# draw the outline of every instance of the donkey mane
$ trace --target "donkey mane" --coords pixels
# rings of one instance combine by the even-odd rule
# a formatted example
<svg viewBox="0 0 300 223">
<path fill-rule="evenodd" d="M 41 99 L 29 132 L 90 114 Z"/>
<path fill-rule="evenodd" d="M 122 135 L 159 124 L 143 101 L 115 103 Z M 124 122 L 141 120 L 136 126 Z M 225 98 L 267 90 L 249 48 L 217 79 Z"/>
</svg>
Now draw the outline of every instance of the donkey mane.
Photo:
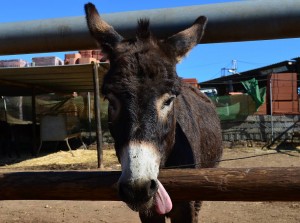
<svg viewBox="0 0 300 223">
<path fill-rule="evenodd" d="M 145 18 L 143 18 L 138 20 L 138 25 L 136 33 L 136 35 L 138 39 L 141 39 L 145 40 L 150 38 L 151 36 L 150 28 L 148 27 L 150 27 L 150 23 L 149 19 Z"/>
</svg>

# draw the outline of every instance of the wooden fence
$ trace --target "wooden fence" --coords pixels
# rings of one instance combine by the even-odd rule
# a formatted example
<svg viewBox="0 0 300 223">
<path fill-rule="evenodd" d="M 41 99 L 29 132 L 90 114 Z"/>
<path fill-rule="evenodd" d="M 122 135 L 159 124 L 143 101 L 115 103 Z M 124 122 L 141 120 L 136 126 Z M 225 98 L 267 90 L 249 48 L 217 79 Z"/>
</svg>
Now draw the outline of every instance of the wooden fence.
<svg viewBox="0 0 300 223">
<path fill-rule="evenodd" d="M 300 201 L 300 167 L 289 167 L 287 168 L 223 168 L 201 169 L 183 169 L 161 170 L 159 179 L 166 189 L 173 200 L 199 200 L 222 201 Z M 115 200 L 119 200 L 117 193 L 117 181 L 120 175 L 119 171 L 104 172 L 98 171 L 39 171 L 11 172 L 2 170 L 0 173 L 0 200 L 106 200 L 110 201 Z"/>
</svg>

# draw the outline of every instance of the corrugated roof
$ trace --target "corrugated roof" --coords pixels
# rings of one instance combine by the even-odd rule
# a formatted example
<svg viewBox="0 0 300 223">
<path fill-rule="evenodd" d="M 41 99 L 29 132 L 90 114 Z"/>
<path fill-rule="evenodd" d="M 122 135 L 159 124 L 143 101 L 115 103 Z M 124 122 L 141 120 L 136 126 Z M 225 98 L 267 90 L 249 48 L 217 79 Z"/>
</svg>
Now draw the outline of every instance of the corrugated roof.
<svg viewBox="0 0 300 223">
<path fill-rule="evenodd" d="M 58 93 L 83 92 L 94 92 L 93 77 L 93 64 L 81 64 L 79 65 L 51 66 L 39 67 L 10 68 L 0 68 L 0 96 L 28 96 L 33 94 L 33 91 L 35 94 Z M 101 86 L 104 75 L 109 67 L 109 63 L 100 63 L 98 67 L 99 83 L 97 83 Z"/>
</svg>

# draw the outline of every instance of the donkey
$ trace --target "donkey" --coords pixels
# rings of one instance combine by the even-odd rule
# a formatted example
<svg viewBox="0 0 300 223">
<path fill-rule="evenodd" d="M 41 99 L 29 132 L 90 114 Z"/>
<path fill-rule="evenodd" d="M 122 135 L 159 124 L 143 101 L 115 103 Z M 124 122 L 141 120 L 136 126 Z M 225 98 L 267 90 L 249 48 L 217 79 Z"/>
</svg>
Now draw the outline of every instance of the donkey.
<svg viewBox="0 0 300 223">
<path fill-rule="evenodd" d="M 202 168 L 215 167 L 222 153 L 222 143 L 220 127 L 220 123 L 213 104 L 209 99 L 197 89 L 185 83 L 177 76 L 176 65 L 202 38 L 207 21 L 206 17 L 201 16 L 188 28 L 165 39 L 158 39 L 150 32 L 148 19 L 139 20 L 135 39 L 125 39 L 100 17 L 97 10 L 93 4 L 87 3 L 85 8 L 87 23 L 90 32 L 110 61 L 110 68 L 103 80 L 102 93 L 109 102 L 108 111 L 108 121 L 111 134 L 115 141 L 116 154 L 121 164 L 122 173 L 118 181 L 118 192 L 121 199 L 134 211 L 138 211 L 142 222 L 165 222 L 165 217 L 171 218 L 172 222 L 198 222 L 198 214 L 201 205 L 201 201 L 189 201 L 172 204 L 171 198 L 157 178 L 160 168 L 175 166 L 183 166 L 191 168 Z"/>
</svg>

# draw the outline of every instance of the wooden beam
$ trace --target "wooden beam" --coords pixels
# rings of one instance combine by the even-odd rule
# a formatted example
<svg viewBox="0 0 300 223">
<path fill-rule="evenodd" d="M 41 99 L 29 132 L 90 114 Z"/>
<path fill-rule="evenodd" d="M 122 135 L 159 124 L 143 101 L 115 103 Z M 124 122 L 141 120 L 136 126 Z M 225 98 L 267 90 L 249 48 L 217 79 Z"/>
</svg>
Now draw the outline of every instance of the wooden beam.
<svg viewBox="0 0 300 223">
<path fill-rule="evenodd" d="M 236 168 L 190 169 L 184 169 L 162 170 L 159 176 L 160 180 L 170 195 L 173 201 L 178 200 L 199 200 L 222 201 L 300 201 L 300 167 L 290 167 L 286 168 Z M 120 175 L 119 171 L 106 172 L 96 171 L 48 171 L 4 172 L 0 172 L 0 200 L 109 200 L 107 201 L 119 200 L 117 193 L 117 181 Z"/>
</svg>

